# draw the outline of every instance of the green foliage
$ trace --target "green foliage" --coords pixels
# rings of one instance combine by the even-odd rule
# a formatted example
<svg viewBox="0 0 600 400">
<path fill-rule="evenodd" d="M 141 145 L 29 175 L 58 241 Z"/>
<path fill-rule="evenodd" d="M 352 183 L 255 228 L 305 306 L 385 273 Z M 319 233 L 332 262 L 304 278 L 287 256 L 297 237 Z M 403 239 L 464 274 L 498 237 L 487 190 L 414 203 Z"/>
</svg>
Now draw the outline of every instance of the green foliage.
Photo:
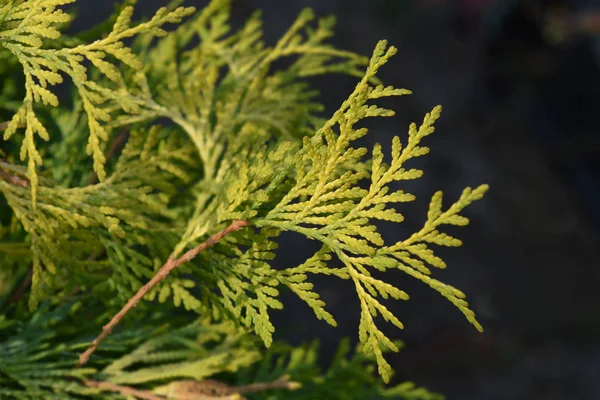
<svg viewBox="0 0 600 400">
<path fill-rule="evenodd" d="M 358 349 L 352 353 L 349 339 L 343 339 L 340 344 L 332 361 L 325 371 L 318 365 L 319 343 L 315 341 L 296 348 L 278 343 L 269 350 L 257 367 L 251 369 L 243 370 L 240 375 L 239 382 L 244 383 L 255 381 L 268 381 L 289 373 L 294 379 L 302 384 L 302 390 L 277 394 L 268 393 L 256 396 L 256 400 L 263 399 L 277 400 L 281 399 L 300 400 L 317 399 L 330 400 L 340 400 L 385 398 L 415 400 L 443 400 L 443 396 L 433 393 L 422 387 L 417 387 L 411 382 L 403 382 L 391 387 L 385 388 L 381 381 L 373 375 L 375 359 L 366 355 Z M 396 342 L 397 347 L 401 347 L 401 343 Z"/>
<path fill-rule="evenodd" d="M 236 251 L 234 259 L 223 262 L 222 274 L 230 275 L 216 282 L 221 292 L 219 299 L 237 320 L 243 315 L 245 326 L 253 326 L 257 334 L 269 345 L 273 328 L 268 319 L 267 309 L 283 307 L 276 299 L 278 284 L 287 286 L 312 307 L 317 317 L 335 325 L 335 321 L 307 280 L 309 274 L 328 274 L 352 280 L 361 304 L 361 321 L 358 332 L 365 352 L 375 354 L 383 380 L 389 380 L 391 369 L 383 357 L 384 349 L 397 350 L 396 346 L 375 325 L 374 318 L 379 314 L 399 328 L 404 326 L 377 298 L 408 299 L 408 295 L 394 286 L 374 277 L 371 271 L 397 268 L 422 281 L 438 291 L 459 308 L 477 329 L 482 330 L 460 291 L 431 277 L 427 265 L 443 269 L 446 265 L 433 252 L 429 245 L 458 246 L 461 241 L 436 230 L 442 224 L 465 225 L 469 220 L 458 213 L 471 202 L 481 198 L 487 189 L 485 184 L 474 190 L 467 188 L 456 203 L 443 213 L 440 193 L 434 195 L 424 228 L 406 240 L 386 246 L 374 223 L 379 220 L 401 223 L 403 216 L 387 204 L 414 201 L 414 196 L 401 190 L 390 192 L 392 182 L 416 179 L 423 175 L 421 170 L 404 168 L 405 161 L 427 154 L 429 149 L 421 145 L 421 140 L 433 132 L 433 124 L 440 114 L 441 108 L 437 107 L 425 117 L 421 126 L 410 125 L 407 145 L 402 147 L 398 136 L 393 139 L 390 165 L 384 164 L 380 145 L 374 146 L 370 173 L 351 167 L 361 163 L 367 149 L 350 147 L 353 141 L 367 134 L 367 128 L 354 129 L 355 125 L 364 118 L 393 115 L 393 111 L 366 104 L 368 100 L 405 94 L 409 91 L 381 85 L 374 87 L 369 84 L 378 70 L 396 51 L 394 47 L 386 48 L 386 42 L 379 42 L 364 76 L 340 109 L 310 138 L 305 136 L 300 151 L 290 151 L 294 146 L 286 142 L 272 150 L 256 148 L 249 154 L 235 154 L 238 160 L 222 180 L 229 185 L 201 213 L 189 223 L 190 240 L 185 235 L 183 243 L 205 234 L 209 226 L 233 219 L 248 219 L 261 230 L 259 236 L 249 230 L 232 236 L 231 242 L 244 235 L 250 249 L 244 252 Z M 323 248 L 301 265 L 287 270 L 277 270 L 270 265 L 276 244 L 271 238 L 281 231 L 292 231 L 323 243 Z M 333 255 L 343 262 L 343 268 L 329 268 L 327 263 Z M 222 256 L 216 251 L 207 251 L 204 256 L 214 264 Z M 364 190 L 359 183 L 370 178 L 370 187 Z M 202 271 L 197 274 L 204 281 L 210 278 Z M 200 229 L 211 218 L 216 218 L 206 228 Z"/>
<path fill-rule="evenodd" d="M 369 131 L 361 125 L 367 118 L 392 116 L 395 112 L 372 103 L 380 98 L 408 95 L 410 91 L 380 84 L 376 73 L 397 51 L 382 40 L 369 59 L 330 46 L 334 18 L 315 20 L 312 12 L 306 9 L 273 47 L 263 42 L 260 14 L 256 13 L 236 32 L 229 27 L 230 1 L 214 0 L 198 13 L 174 0 L 147 20 L 132 21 L 134 0 L 124 2 L 107 21 L 74 37 L 60 33 L 71 17 L 60 8 L 76 0 L 0 0 L 0 79 L 0 115 L 6 115 L 0 167 L 0 309 L 0 398 L 120 398 L 85 384 L 88 378 L 155 391 L 186 378 L 198 380 L 214 376 L 235 385 L 277 379 L 287 374 L 303 385 L 303 391 L 253 393 L 252 398 L 340 399 L 382 397 L 435 400 L 441 397 L 407 382 L 388 388 L 371 374 L 375 364 L 387 384 L 394 373 L 383 354 L 400 348 L 375 325 L 378 315 L 400 329 L 404 325 L 383 303 L 390 299 L 408 300 L 408 294 L 385 280 L 385 272 L 395 268 L 423 282 L 452 302 L 478 330 L 482 330 L 461 291 L 434 278 L 431 269 L 447 267 L 432 246 L 461 246 L 461 241 L 441 231 L 443 225 L 468 225 L 462 209 L 485 194 L 487 185 L 465 189 L 457 201 L 444 210 L 441 191 L 433 195 L 423 228 L 401 241 L 387 244 L 379 231 L 381 220 L 400 224 L 405 217 L 391 206 L 415 200 L 415 196 L 397 188 L 403 182 L 420 178 L 423 172 L 406 164 L 430 152 L 424 144 L 442 110 L 438 105 L 419 124 L 410 124 L 406 141 L 394 136 L 388 157 L 379 143 L 370 149 L 352 146 Z M 336 326 L 336 321 L 309 281 L 312 274 L 330 275 L 351 282 L 360 303 L 359 347 L 351 356 L 345 341 L 328 370 L 318 368 L 316 344 L 293 348 L 274 341 L 270 311 L 285 307 L 278 297 L 283 289 L 293 292 L 313 310 L 316 317 Z M 110 335 L 85 368 L 74 368 L 77 356 L 100 329 L 170 258 L 174 259 L 236 221 L 245 220 L 249 227 L 229 234 L 176 269 L 149 293 L 133 312 L 136 324 Z M 322 108 L 306 78 L 331 72 L 360 77 L 356 87 L 330 119 L 317 117 Z M 278 237 L 284 230 L 320 242 L 320 249 L 297 266 L 280 268 L 275 259 Z M 55 87 L 70 77 L 72 93 L 60 101 Z M 29 310 L 18 301 L 31 278 L 31 287 L 26 294 Z M 262 351 L 257 338 L 270 349 L 258 364 Z M 163 29 L 177 22 L 170 34 Z"/>
<path fill-rule="evenodd" d="M 3 316 L 0 320 L 0 330 L 3 340 L 0 346 L 0 395 L 18 398 L 40 398 L 41 393 L 50 388 L 68 391 L 72 389 L 76 390 L 76 386 L 68 383 L 68 377 L 74 377 L 84 378 L 93 371 L 86 369 L 76 371 L 71 368 L 72 364 L 70 360 L 65 361 L 60 359 L 61 354 L 72 349 L 72 344 L 65 342 L 61 343 L 57 346 L 52 346 L 51 341 L 56 335 L 53 326 L 67 314 L 69 307 L 64 306 L 50 312 L 44 307 L 39 309 L 28 321 L 8 320 Z"/>
<path fill-rule="evenodd" d="M 125 112 L 138 112 L 140 106 L 129 100 L 128 89 L 122 74 L 113 62 L 105 60 L 110 58 L 142 74 L 144 66 L 122 41 L 142 33 L 155 36 L 165 36 L 167 32 L 160 28 L 163 24 L 180 22 L 182 18 L 192 13 L 195 9 L 180 7 L 170 12 L 163 7 L 147 22 L 131 26 L 132 7 L 124 7 L 107 36 L 90 44 L 84 44 L 69 48 L 51 49 L 45 42 L 61 38 L 60 26 L 68 22 L 71 18 L 58 7 L 76 0 L 13 0 L 4 2 L 0 9 L 2 28 L 0 35 L 0 44 L 17 58 L 22 67 L 25 78 L 25 97 L 22 105 L 12 118 L 4 134 L 4 140 L 8 139 L 21 127 L 26 128 L 20 155 L 21 160 L 28 159 L 27 176 L 31 182 L 33 203 L 35 205 L 38 181 L 36 166 L 43 163 L 35 144 L 35 135 L 47 141 L 51 138 L 49 132 L 36 115 L 33 105 L 40 103 L 56 107 L 60 104 L 58 98 L 49 88 L 63 82 L 63 74 L 70 77 L 81 98 L 87 117 L 89 136 L 86 152 L 94 157 L 94 168 L 101 181 L 106 177 L 103 167 L 105 159 L 99 143 L 109 136 L 101 123 L 110 120 L 110 110 L 115 107 Z M 84 61 L 88 61 L 106 77 L 104 84 L 89 79 Z"/>
<path fill-rule="evenodd" d="M 181 147 L 175 135 L 170 135 L 167 141 L 159 141 L 159 127 L 154 127 L 147 131 L 133 131 L 111 176 L 101 184 L 79 188 L 61 188 L 43 180 L 38 192 L 38 205 L 34 211 L 30 189 L 0 180 L 0 187 L 8 203 L 28 234 L 33 257 L 33 274 L 32 289 L 29 300 L 31 307 L 35 307 L 41 299 L 58 290 L 70 290 L 81 285 L 88 286 L 99 281 L 122 294 L 121 301 L 127 299 L 144 281 L 152 276 L 154 263 L 158 264 L 169 255 L 168 240 L 173 241 L 173 228 L 169 222 L 174 216 L 166 207 L 177 188 L 173 179 L 188 180 L 189 176 L 177 165 L 194 163 L 193 154 L 189 148 Z M 1 162 L 6 171 L 26 175 L 24 169 L 10 166 Z M 109 280 L 97 271 L 112 269 Z M 107 258 L 98 261 L 95 256 L 101 252 L 106 252 Z M 134 245 L 144 246 L 148 254 L 133 249 Z"/>
<path fill-rule="evenodd" d="M 318 364 L 318 345 L 316 341 L 295 348 L 277 341 L 263 357 L 255 339 L 236 329 L 231 322 L 214 323 L 204 318 L 188 325 L 183 318 L 150 313 L 151 326 L 129 327 L 127 331 L 112 336 L 104 345 L 98 357 L 87 368 L 73 369 L 77 351 L 85 345 L 87 333 L 98 327 L 98 322 L 86 327 L 84 333 L 74 325 L 88 309 L 102 305 L 77 301 L 54 307 L 45 302 L 39 309 L 21 319 L 0 318 L 0 394 L 2 399 L 74 399 L 82 397 L 101 399 L 118 397 L 81 385 L 87 380 L 98 377 L 115 384 L 125 384 L 151 388 L 157 393 L 163 392 L 161 382 L 186 378 L 200 379 L 216 375 L 235 385 L 270 381 L 289 373 L 304 389 L 282 393 L 275 391 L 253 394 L 252 399 L 288 399 L 295 400 L 319 398 L 323 400 L 381 398 L 420 400 L 439 400 L 444 398 L 406 381 L 387 389 L 373 374 L 374 360 L 359 351 L 350 353 L 350 341 L 344 338 L 329 367 L 324 372 Z"/>
<path fill-rule="evenodd" d="M 100 355 L 89 367 L 74 369 L 77 352 L 87 343 L 86 335 L 94 332 L 100 325 L 97 320 L 82 332 L 76 324 L 89 307 L 97 307 L 102 305 L 77 302 L 65 304 L 56 308 L 45 303 L 35 312 L 23 319 L 13 320 L 2 317 L 0 321 L 0 397 L 10 399 L 74 399 L 81 395 L 93 398 L 105 398 L 98 390 L 85 387 L 81 383 L 95 375 L 115 384 L 153 385 L 166 379 L 191 378 L 199 379 L 222 372 L 232 373 L 257 361 L 260 354 L 252 339 L 238 330 L 229 322 L 215 323 L 205 320 L 199 320 L 190 324 L 182 324 L 185 320 L 152 313 L 148 316 L 151 324 L 137 328 L 131 327 L 125 332 L 113 336 L 104 345 Z"/>
</svg>

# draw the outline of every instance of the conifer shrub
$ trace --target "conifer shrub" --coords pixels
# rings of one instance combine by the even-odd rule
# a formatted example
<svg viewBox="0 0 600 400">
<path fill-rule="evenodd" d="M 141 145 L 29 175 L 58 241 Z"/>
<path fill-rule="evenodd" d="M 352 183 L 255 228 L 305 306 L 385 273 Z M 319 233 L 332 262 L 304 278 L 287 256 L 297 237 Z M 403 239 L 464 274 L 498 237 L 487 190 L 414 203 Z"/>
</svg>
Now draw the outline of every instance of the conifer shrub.
<svg viewBox="0 0 600 400">
<path fill-rule="evenodd" d="M 393 371 L 384 355 L 401 347 L 378 328 L 386 322 L 403 329 L 401 321 L 383 303 L 408 299 L 408 294 L 386 280 L 386 270 L 399 270 L 433 288 L 458 308 L 476 329 L 482 330 L 461 291 L 434 278 L 434 270 L 447 266 L 434 252 L 435 246 L 461 246 L 461 241 L 443 232 L 445 225 L 468 225 L 462 209 L 485 194 L 487 185 L 465 189 L 456 201 L 444 207 L 440 191 L 431 198 L 423 227 L 402 241 L 386 244 L 378 230 L 380 220 L 401 223 L 404 216 L 392 206 L 416 200 L 414 195 L 397 188 L 402 182 L 420 178 L 424 172 L 412 166 L 412 160 L 430 152 L 425 143 L 442 111 L 438 105 L 418 124 L 410 124 L 407 136 L 369 149 L 355 145 L 368 131 L 360 123 L 369 118 L 392 116 L 395 112 L 377 105 L 377 98 L 408 95 L 411 91 L 382 84 L 376 74 L 397 51 L 382 40 L 369 58 L 330 46 L 334 18 L 317 19 L 306 9 L 274 45 L 263 43 L 260 13 L 254 13 L 240 30 L 229 27 L 229 0 L 214 0 L 199 11 L 173 0 L 147 19 L 133 19 L 134 1 L 123 1 L 108 20 L 75 35 L 62 34 L 71 19 L 71 0 L 0 0 L 0 130 L 4 131 L 0 145 L 0 399 L 367 399 L 374 398 L 437 399 L 442 397 L 410 382 L 389 384 Z M 335 326 L 336 320 L 314 289 L 310 277 L 320 274 L 348 281 L 346 296 L 357 296 L 360 303 L 357 349 L 344 339 L 329 367 L 320 367 L 316 340 L 298 347 L 274 340 L 270 312 L 284 308 L 278 296 L 286 290 L 305 302 L 317 318 Z M 309 78 L 336 72 L 356 77 L 356 87 L 328 119 L 319 118 L 322 108 Z M 287 268 L 278 267 L 275 252 L 282 231 L 316 241 L 321 248 L 298 265 Z"/>
</svg>

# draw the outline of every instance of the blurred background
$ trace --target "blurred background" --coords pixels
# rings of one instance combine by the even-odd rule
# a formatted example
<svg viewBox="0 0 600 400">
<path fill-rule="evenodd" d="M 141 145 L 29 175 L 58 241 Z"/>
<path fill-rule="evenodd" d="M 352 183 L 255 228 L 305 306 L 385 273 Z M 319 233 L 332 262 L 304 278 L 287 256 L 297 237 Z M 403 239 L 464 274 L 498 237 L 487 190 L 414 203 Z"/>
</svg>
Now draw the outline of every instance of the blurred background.
<svg viewBox="0 0 600 400">
<path fill-rule="evenodd" d="M 407 326 L 402 332 L 381 322 L 387 335 L 404 340 L 406 347 L 389 360 L 397 372 L 395 380 L 410 380 L 446 395 L 448 399 L 600 400 L 600 4 L 593 0 L 545 2 L 533 0 L 327 0 L 234 0 L 233 25 L 240 26 L 253 10 L 262 8 L 267 42 L 273 45 L 304 7 L 312 7 L 318 15 L 336 14 L 339 22 L 333 42 L 337 47 L 369 55 L 379 39 L 386 39 L 400 51 L 380 72 L 385 83 L 413 90 L 414 95 L 384 103 L 397 111 L 397 116 L 369 123 L 371 133 L 363 144 L 370 146 L 376 141 L 388 147 L 394 134 L 405 138 L 409 122 L 418 121 L 438 103 L 445 107 L 435 135 L 426 140 L 433 153 L 413 164 L 425 170 L 425 177 L 405 189 L 417 195 L 417 201 L 402 208 L 407 220 L 401 226 L 381 226 L 389 241 L 404 239 L 424 222 L 429 198 L 438 189 L 444 190 L 447 204 L 457 198 L 464 187 L 490 183 L 490 194 L 465 212 L 473 223 L 452 233 L 465 241 L 463 248 L 438 250 L 449 266 L 447 270 L 435 272 L 437 278 L 464 290 L 486 331 L 479 335 L 453 306 L 431 289 L 401 273 L 386 276 L 386 280 L 409 292 L 411 301 L 386 304 Z M 315 283 L 340 325 L 335 329 L 315 319 L 309 308 L 292 296 L 284 300 L 286 311 L 274 314 L 278 338 L 298 343 L 320 337 L 325 365 L 342 336 L 357 337 L 359 306 L 351 284 L 324 277 Z M 356 79 L 337 76 L 313 80 L 330 115 L 353 89 Z M 106 18 L 113 9 L 113 1 L 78 0 L 79 17 L 71 28 L 76 31 Z M 302 261 L 316 244 L 285 235 L 277 262 L 289 266 Z M 149 14 L 164 4 L 166 0 L 139 0 L 137 9 Z M 192 0 L 186 4 L 203 7 L 207 0 Z"/>
</svg>

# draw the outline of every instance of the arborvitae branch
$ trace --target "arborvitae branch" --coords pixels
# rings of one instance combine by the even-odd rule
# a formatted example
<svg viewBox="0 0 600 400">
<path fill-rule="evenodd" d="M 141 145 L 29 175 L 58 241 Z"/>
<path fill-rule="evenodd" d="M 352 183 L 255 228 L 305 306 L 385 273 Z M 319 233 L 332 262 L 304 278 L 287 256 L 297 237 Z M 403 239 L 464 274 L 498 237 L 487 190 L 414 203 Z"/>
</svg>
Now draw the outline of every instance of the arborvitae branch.
<svg viewBox="0 0 600 400">
<path fill-rule="evenodd" d="M 111 320 L 108 324 L 103 327 L 102 331 L 92 343 L 88 349 L 79 356 L 78 368 L 86 364 L 90 357 L 104 339 L 128 312 L 137 305 L 142 298 L 157 284 L 161 281 L 166 278 L 168 274 L 180 265 L 193 259 L 199 253 L 207 248 L 212 246 L 227 235 L 248 225 L 246 221 L 235 220 L 228 227 L 213 235 L 207 240 L 177 259 L 170 256 L 168 260 L 160 269 L 154 277 L 145 285 L 141 287 L 138 291 L 116 315 Z"/>
<path fill-rule="evenodd" d="M 386 383 L 394 372 L 383 355 L 400 347 L 376 326 L 378 316 L 400 328 L 404 325 L 384 304 L 389 298 L 407 300 L 408 294 L 386 281 L 382 273 L 395 268 L 425 283 L 457 306 L 477 329 L 482 330 L 461 291 L 434 278 L 432 270 L 447 266 L 434 252 L 434 246 L 460 246 L 461 241 L 443 232 L 443 225 L 467 225 L 462 209 L 482 197 L 488 187 L 466 188 L 455 203 L 443 208 L 441 192 L 434 194 L 422 229 L 402 241 L 388 243 L 378 229 L 378 220 L 400 223 L 404 217 L 392 205 L 414 201 L 415 196 L 398 188 L 399 183 L 420 178 L 423 172 L 408 163 L 429 152 L 424 139 L 431 134 L 442 107 L 433 108 L 420 125 L 411 124 L 406 141 L 394 136 L 389 157 L 378 143 L 371 150 L 355 145 L 368 131 L 360 126 L 365 118 L 392 116 L 395 112 L 372 103 L 380 98 L 410 94 L 408 90 L 378 84 L 377 72 L 397 50 L 380 41 L 370 60 L 329 46 L 334 19 L 325 18 L 312 25 L 313 13 L 305 10 L 275 47 L 263 42 L 260 18 L 256 13 L 237 33 L 228 24 L 230 0 L 214 0 L 200 13 L 186 21 L 167 37 L 163 25 L 178 22 L 193 11 L 174 0 L 146 22 L 132 23 L 134 0 L 126 0 L 111 21 L 91 37 L 68 38 L 59 34 L 70 17 L 59 8 L 76 0 L 0 0 L 0 81 L 8 82 L 0 91 L 0 104 L 14 114 L 10 122 L 0 123 L 4 141 L 22 130 L 20 166 L 0 160 L 0 260 L 9 285 L 0 278 L 0 294 L 4 305 L 26 286 L 31 267 L 30 312 L 16 306 L 0 318 L 0 398 L 27 400 L 136 397 L 146 399 L 240 400 L 243 393 L 276 388 L 296 389 L 286 374 L 303 383 L 305 391 L 284 393 L 286 400 L 309 398 L 324 400 L 387 397 L 429 400 L 440 398 L 409 383 L 385 390 L 372 373 L 375 361 Z M 324 375 L 316 364 L 316 347 L 278 350 L 260 368 L 242 372 L 261 358 L 253 332 L 269 347 L 274 343 L 269 311 L 285 307 L 280 300 L 280 288 L 288 288 L 313 309 L 317 318 L 337 324 L 309 279 L 316 274 L 332 275 L 352 282 L 360 302 L 359 351 L 350 360 L 342 350 Z M 338 71 L 362 77 L 354 91 L 328 121 L 322 121 L 314 113 L 322 109 L 305 78 Z M 274 268 L 277 237 L 286 230 L 320 242 L 321 249 L 292 268 Z M 139 308 L 140 325 L 114 335 L 90 358 L 110 332 L 143 297 L 154 304 Z M 103 147 L 111 130 L 134 126 L 108 177 L 103 167 L 127 135 L 117 132 L 112 146 Z M 69 76 L 76 95 L 71 107 L 60 106 L 53 88 Z M 166 304 L 166 300 L 203 316 L 192 323 Z M 206 378 L 227 372 L 230 385 Z M 175 123 L 170 129 L 150 124 L 163 118 Z M 22 71 L 25 84 L 14 85 L 12 76 Z M 92 157 L 95 171 L 90 177 L 85 152 Z M 43 177 L 36 173 L 43 159 L 48 161 Z M 258 229 L 246 229 L 219 241 L 248 224 Z M 75 292 L 81 301 L 64 304 Z M 51 142 L 38 148 L 37 137 Z M 87 335 L 101 331 L 91 344 Z M 280 59 L 294 57 L 292 63 L 280 63 Z M 185 263 L 196 257 L 197 268 Z M 227 228 L 194 246 L 233 221 Z M 76 315 L 80 306 L 86 315 Z"/>
</svg>

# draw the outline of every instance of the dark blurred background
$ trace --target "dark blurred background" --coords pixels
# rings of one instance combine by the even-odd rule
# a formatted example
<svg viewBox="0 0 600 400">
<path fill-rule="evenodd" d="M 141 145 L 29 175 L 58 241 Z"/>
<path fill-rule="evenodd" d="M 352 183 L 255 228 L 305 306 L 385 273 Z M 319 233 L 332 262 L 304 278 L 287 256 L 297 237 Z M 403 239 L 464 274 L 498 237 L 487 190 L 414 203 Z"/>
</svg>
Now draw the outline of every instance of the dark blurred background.
<svg viewBox="0 0 600 400">
<path fill-rule="evenodd" d="M 401 240 L 424 223 L 429 197 L 438 189 L 444 190 L 447 203 L 457 198 L 463 187 L 487 183 L 492 187 L 486 198 L 465 211 L 472 224 L 453 232 L 464 241 L 465 247 L 438 251 L 450 266 L 444 271 L 435 271 L 436 277 L 465 291 L 486 330 L 483 334 L 477 333 L 451 304 L 423 284 L 399 273 L 385 278 L 411 294 L 411 301 L 386 304 L 407 326 L 401 333 L 380 322 L 389 336 L 402 339 L 407 347 L 389 359 L 397 372 L 396 380 L 411 380 L 447 395 L 448 399 L 600 400 L 600 4 L 593 0 L 554 2 L 515 0 L 319 0 L 234 0 L 233 23 L 239 27 L 254 9 L 263 9 L 267 43 L 274 43 L 304 7 L 312 7 L 318 15 L 336 14 L 338 21 L 334 45 L 369 56 L 378 39 L 387 39 L 400 51 L 380 73 L 385 83 L 413 90 L 414 94 L 384 104 L 397 110 L 397 116 L 370 123 L 371 133 L 365 144 L 372 145 L 376 141 L 389 146 L 393 134 L 405 138 L 409 122 L 418 121 L 437 103 L 445 107 L 435 135 L 426 140 L 433 153 L 413 164 L 424 169 L 427 175 L 407 188 L 417 195 L 417 201 L 402 208 L 408 220 L 400 226 L 382 226 L 388 240 Z M 315 319 L 309 308 L 293 297 L 286 298 L 286 311 L 275 314 L 277 337 L 297 343 L 317 337 L 321 339 L 325 364 L 341 336 L 357 337 L 359 307 L 351 284 L 323 277 L 316 285 L 340 325 L 334 329 Z M 357 83 L 353 78 L 338 76 L 313 80 L 331 114 Z M 79 0 L 80 16 L 73 25 L 75 31 L 105 18 L 111 12 L 114 1 Z M 277 263 L 292 265 L 303 260 L 316 245 L 285 235 Z M 164 4 L 164 0 L 139 0 L 138 9 L 149 14 Z M 202 8 L 206 0 L 194 0 L 186 3 Z"/>
</svg>

